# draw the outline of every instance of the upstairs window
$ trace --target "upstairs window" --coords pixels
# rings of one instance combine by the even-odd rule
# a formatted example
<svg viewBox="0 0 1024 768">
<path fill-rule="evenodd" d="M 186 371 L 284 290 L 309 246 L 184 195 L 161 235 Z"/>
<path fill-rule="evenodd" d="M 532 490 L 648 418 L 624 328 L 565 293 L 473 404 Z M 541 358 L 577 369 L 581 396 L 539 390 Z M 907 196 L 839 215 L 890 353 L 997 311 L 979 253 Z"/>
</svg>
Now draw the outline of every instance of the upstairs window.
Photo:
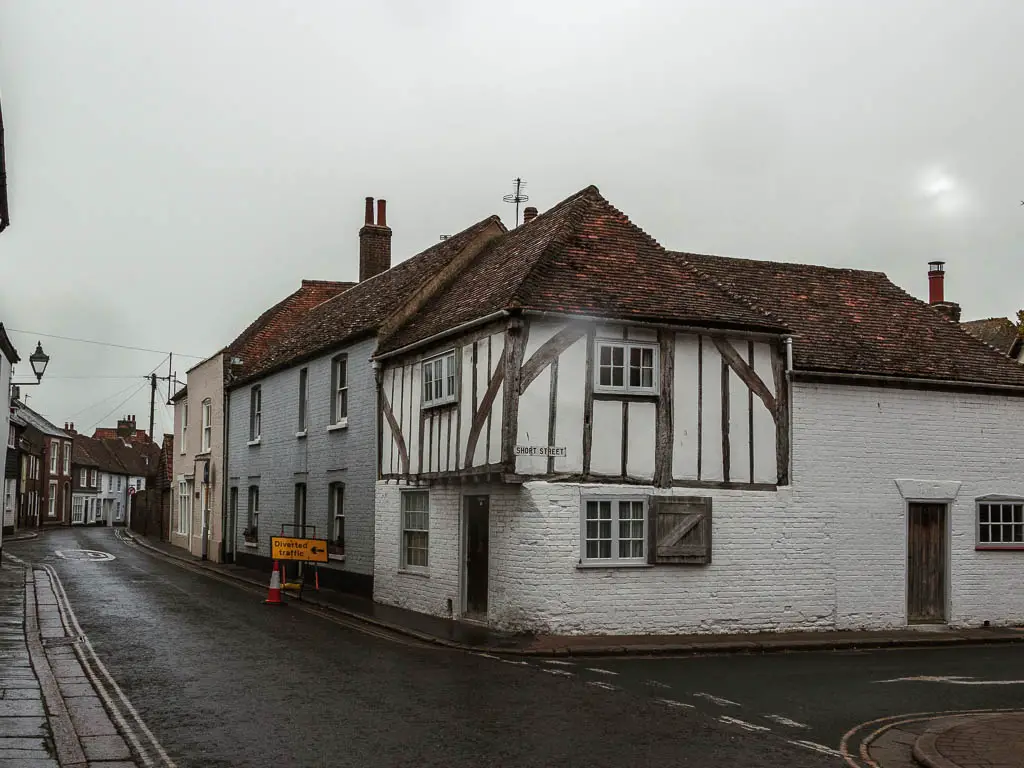
<svg viewBox="0 0 1024 768">
<path fill-rule="evenodd" d="M 308 398 L 308 368 L 302 368 L 299 373 L 298 400 L 298 419 L 297 430 L 300 434 L 306 432 L 307 426 Z"/>
<path fill-rule="evenodd" d="M 658 380 L 658 346 L 650 344 L 625 342 L 597 341 L 597 357 L 595 391 L 628 394 L 657 394 Z"/>
<path fill-rule="evenodd" d="M 456 401 L 456 362 L 455 351 L 453 350 L 423 362 L 422 367 L 423 391 L 423 406 L 434 406 Z"/>
<path fill-rule="evenodd" d="M 261 389 L 258 385 L 251 388 L 250 395 L 250 442 L 259 440 L 261 436 L 261 416 L 262 404 Z"/>
<path fill-rule="evenodd" d="M 11 426 L 8 436 L 8 448 L 12 449 L 16 448 L 16 435 L 15 430 L 13 426 Z"/>
<path fill-rule="evenodd" d="M 57 474 L 59 457 L 59 442 L 56 440 L 52 440 L 50 444 L 50 473 L 54 475 Z"/>
<path fill-rule="evenodd" d="M 332 424 L 339 425 L 347 423 L 348 388 L 347 381 L 347 355 L 341 354 L 332 359 L 332 387 L 331 420 Z"/>
<path fill-rule="evenodd" d="M 187 400 L 182 400 L 182 418 L 181 422 L 180 451 L 181 454 L 186 453 L 186 442 L 189 412 Z"/>
<path fill-rule="evenodd" d="M 65 442 L 63 445 L 63 469 L 62 474 L 65 476 L 70 476 L 71 443 Z"/>
<path fill-rule="evenodd" d="M 201 452 L 210 452 L 212 435 L 212 404 L 210 399 L 205 399 L 202 403 L 202 410 L 201 414 L 202 424 Z"/>
<path fill-rule="evenodd" d="M 87 470 L 81 468 L 79 478 L 79 485 L 83 488 L 87 486 Z"/>
</svg>

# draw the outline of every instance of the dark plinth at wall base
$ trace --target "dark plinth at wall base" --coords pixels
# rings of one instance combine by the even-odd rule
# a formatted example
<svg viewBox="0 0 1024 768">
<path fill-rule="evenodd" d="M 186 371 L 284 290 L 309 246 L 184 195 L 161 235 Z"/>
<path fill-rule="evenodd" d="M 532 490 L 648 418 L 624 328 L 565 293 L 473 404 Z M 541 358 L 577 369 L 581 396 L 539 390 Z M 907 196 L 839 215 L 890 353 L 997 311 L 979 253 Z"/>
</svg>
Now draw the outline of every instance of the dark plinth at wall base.
<svg viewBox="0 0 1024 768">
<path fill-rule="evenodd" d="M 319 568 L 319 582 L 321 587 L 357 595 L 368 598 L 372 598 L 373 592 L 373 577 L 368 575 L 353 573 L 326 565 Z M 273 560 L 268 557 L 244 551 L 235 551 L 235 561 L 237 565 L 265 573 L 269 582 L 270 574 L 273 567 Z M 314 572 L 313 566 L 306 566 L 305 582 L 308 586 L 313 584 Z M 294 564 L 288 563 L 288 574 L 293 573 Z"/>
</svg>

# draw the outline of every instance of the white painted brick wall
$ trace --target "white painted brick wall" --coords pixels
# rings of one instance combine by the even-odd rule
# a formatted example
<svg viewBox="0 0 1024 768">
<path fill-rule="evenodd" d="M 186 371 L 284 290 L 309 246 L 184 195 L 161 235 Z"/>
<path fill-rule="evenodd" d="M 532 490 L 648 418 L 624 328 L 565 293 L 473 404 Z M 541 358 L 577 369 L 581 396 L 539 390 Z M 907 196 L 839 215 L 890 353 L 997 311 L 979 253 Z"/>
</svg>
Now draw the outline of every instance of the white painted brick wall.
<svg viewBox="0 0 1024 768">
<path fill-rule="evenodd" d="M 496 627 L 562 633 L 639 633 L 777 631 L 791 629 L 874 629 L 905 626 L 906 505 L 895 479 L 954 480 L 963 483 L 952 509 L 950 620 L 955 625 L 1024 623 L 1024 591 L 1017 588 L 1024 573 L 1024 552 L 975 552 L 975 497 L 988 494 L 1024 495 L 1024 399 L 918 391 L 800 384 L 794 389 L 793 486 L 774 492 L 672 490 L 677 496 L 703 493 L 713 497 L 714 554 L 711 566 L 626 569 L 579 569 L 581 485 L 536 483 L 515 487 L 466 486 L 466 492 L 491 494 L 489 622 Z M 375 598 L 435 615 L 447 615 L 447 599 L 460 609 L 459 513 L 463 488 L 432 488 L 429 577 L 398 573 L 400 486 L 378 482 Z M 636 493 L 637 487 L 589 486 L 587 492 Z"/>
<path fill-rule="evenodd" d="M 259 380 L 262 390 L 262 435 L 260 445 L 249 447 L 249 385 L 231 391 L 229 409 L 229 487 L 238 487 L 237 551 L 254 553 L 269 557 L 269 537 L 279 533 L 281 524 L 294 523 L 294 489 L 297 482 L 307 483 L 307 525 L 316 525 L 317 537 L 330 537 L 328 485 L 332 482 L 345 482 L 346 558 L 343 565 L 332 561 L 331 566 L 366 575 L 373 574 L 374 523 L 373 518 L 374 488 L 377 476 L 376 394 L 373 370 L 369 359 L 376 345 L 371 338 Z M 348 354 L 348 427 L 328 432 L 331 398 L 331 359 L 342 351 Z M 259 549 L 245 547 L 241 534 L 247 523 L 248 486 L 260 486 Z M 306 438 L 297 438 L 299 368 L 308 367 L 309 407 Z M 190 412 L 190 432 L 194 419 Z"/>
</svg>

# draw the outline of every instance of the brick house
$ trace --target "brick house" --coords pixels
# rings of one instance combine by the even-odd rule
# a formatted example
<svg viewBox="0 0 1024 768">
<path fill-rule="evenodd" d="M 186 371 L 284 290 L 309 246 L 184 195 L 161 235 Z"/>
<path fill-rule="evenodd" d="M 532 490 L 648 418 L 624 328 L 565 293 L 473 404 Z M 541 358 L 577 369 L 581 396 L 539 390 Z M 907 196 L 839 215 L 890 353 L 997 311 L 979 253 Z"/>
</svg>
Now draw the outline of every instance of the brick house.
<svg viewBox="0 0 1024 768">
<path fill-rule="evenodd" d="M 435 615 L 474 619 L 495 627 L 539 632 L 608 634 L 889 628 L 917 624 L 979 625 L 1024 623 L 1024 593 L 1015 587 L 1024 564 L 1024 369 L 964 331 L 954 319 L 957 308 L 934 294 L 931 306 L 905 293 L 881 273 L 668 252 L 590 186 L 539 216 L 529 209 L 522 226 L 494 238 L 428 307 L 381 337 L 377 354 L 381 416 L 380 477 L 376 494 L 374 599 Z"/>
<path fill-rule="evenodd" d="M 374 366 L 370 362 L 381 327 L 423 306 L 490 238 L 505 230 L 493 216 L 391 267 L 391 231 L 386 222 L 386 203 L 366 199 L 364 225 L 359 232 L 359 284 L 308 312 L 301 322 L 270 349 L 258 367 L 229 385 L 229 478 L 231 509 L 237 509 L 239 562 L 270 570 L 270 536 L 297 531 L 329 540 L 329 562 L 319 570 L 320 584 L 368 594 L 372 591 L 374 552 L 374 488 L 377 476 L 378 431 Z M 288 578 L 294 578 L 298 569 L 290 564 Z"/>
<path fill-rule="evenodd" d="M 72 495 L 71 484 L 72 480 L 71 471 L 72 436 L 51 423 L 19 400 L 13 400 L 11 406 L 15 415 L 25 423 L 27 436 L 41 441 L 41 453 L 37 455 L 27 453 L 28 462 L 36 476 L 38 496 L 27 499 L 36 509 L 26 511 L 38 526 L 70 525 Z"/>
<path fill-rule="evenodd" d="M 267 350 L 274 341 L 291 330 L 304 314 L 314 307 L 348 289 L 353 284 L 346 282 L 303 280 L 299 289 L 263 313 L 225 348 L 188 370 L 186 385 L 173 396 L 174 413 L 173 460 L 178 466 L 171 495 L 172 513 L 168 536 L 171 543 L 205 559 L 235 562 L 236 536 L 224 536 L 224 531 L 234 531 L 237 511 L 234 501 L 229 505 L 224 477 L 227 422 L 224 418 L 227 394 L 226 385 L 259 366 Z"/>
</svg>

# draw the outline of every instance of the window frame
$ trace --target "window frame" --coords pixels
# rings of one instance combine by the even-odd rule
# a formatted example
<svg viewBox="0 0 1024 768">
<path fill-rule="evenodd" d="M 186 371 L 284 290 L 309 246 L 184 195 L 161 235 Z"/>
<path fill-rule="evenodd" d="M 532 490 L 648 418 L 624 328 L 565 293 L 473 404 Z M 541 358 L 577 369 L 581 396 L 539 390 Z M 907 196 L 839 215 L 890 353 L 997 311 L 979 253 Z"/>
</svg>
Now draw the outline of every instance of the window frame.
<svg viewBox="0 0 1024 768">
<path fill-rule="evenodd" d="M 58 472 L 58 468 L 60 449 L 58 439 L 51 439 L 50 444 L 50 474 L 55 476 Z"/>
<path fill-rule="evenodd" d="M 71 476 L 71 442 L 64 442 L 62 445 L 63 450 L 62 459 L 63 459 L 62 466 L 62 476 Z"/>
<path fill-rule="evenodd" d="M 343 560 L 345 556 L 345 511 L 344 500 L 345 484 L 341 482 L 333 482 L 328 485 L 329 498 L 328 511 L 328 553 L 329 559 L 336 559 Z M 340 544 L 338 534 L 338 527 L 340 519 Z"/>
<path fill-rule="evenodd" d="M 206 453 L 211 450 L 212 438 L 212 398 L 205 398 L 201 404 L 201 453 Z"/>
<path fill-rule="evenodd" d="M 453 348 L 423 360 L 420 364 L 421 384 L 421 408 L 428 408 L 440 406 L 458 402 L 459 371 L 457 350 Z M 430 398 L 427 396 L 428 378 L 428 369 L 430 373 L 429 382 L 433 385 Z M 436 395 L 436 384 L 441 386 L 442 392 L 440 396 Z M 436 365 L 440 378 L 435 377 L 433 369 Z M 449 370 L 449 360 L 451 364 Z"/>
<path fill-rule="evenodd" d="M 624 494 L 620 495 L 600 494 L 585 494 L 581 497 L 579 537 L 579 567 L 649 567 L 649 559 L 651 512 L 650 497 L 640 494 Z M 621 504 L 642 504 L 643 518 L 642 535 L 640 539 L 628 537 L 629 541 L 641 541 L 642 545 L 641 555 L 624 557 L 620 555 L 621 531 Z M 605 538 L 587 539 L 588 504 L 610 503 L 610 538 Z M 587 556 L 587 542 L 592 541 L 610 541 L 610 557 Z M 636 518 L 626 518 L 632 520 Z"/>
<path fill-rule="evenodd" d="M 188 399 L 183 399 L 182 404 L 181 437 L 180 455 L 186 453 L 188 421 L 189 409 Z"/>
<path fill-rule="evenodd" d="M 331 426 L 338 427 L 347 425 L 348 421 L 348 357 L 347 353 L 341 353 L 331 358 L 331 402 L 330 406 Z"/>
<path fill-rule="evenodd" d="M 16 449 L 17 438 L 15 429 L 13 423 L 9 424 L 9 429 L 7 447 L 10 449 Z"/>
<path fill-rule="evenodd" d="M 191 496 L 188 481 L 184 479 L 178 480 L 178 517 L 175 532 L 178 535 L 189 536 L 190 532 L 191 512 L 190 514 L 191 500 Z"/>
<path fill-rule="evenodd" d="M 975 499 L 975 549 L 979 551 L 1024 551 L 1024 498 L 1016 497 L 990 496 Z M 1006 527 L 1010 528 L 1011 537 L 1018 534 L 1021 539 L 1012 541 L 991 541 L 993 528 L 999 528 L 1001 540 Z M 992 507 L 999 507 L 1000 521 L 996 522 L 992 521 Z M 1007 522 L 1002 521 L 1002 516 L 1005 512 L 1004 507 L 1010 507 L 1011 520 Z M 982 531 L 984 525 L 988 530 L 988 541 L 982 541 Z M 986 507 L 987 520 L 982 522 L 982 507 Z"/>
<path fill-rule="evenodd" d="M 250 387 L 250 412 L 249 417 L 250 423 L 249 444 L 259 443 L 262 433 L 262 391 L 261 386 L 257 384 Z"/>
<path fill-rule="evenodd" d="M 83 488 L 87 487 L 88 472 L 85 468 L 81 468 L 79 475 L 79 485 Z"/>
<path fill-rule="evenodd" d="M 614 339 L 601 337 L 595 340 L 594 345 L 593 385 L 595 393 L 652 396 L 658 396 L 660 387 L 660 348 L 658 342 L 653 342 L 623 339 Z M 630 372 L 630 356 L 633 349 L 652 351 L 652 386 L 634 385 L 629 384 Z M 601 384 L 602 367 L 615 368 L 614 364 L 607 366 L 601 366 L 601 350 L 605 347 L 613 348 L 620 347 L 624 350 L 622 368 L 623 384 L 619 386 L 614 384 Z M 643 368 L 641 360 L 641 373 Z"/>
<path fill-rule="evenodd" d="M 58 481 L 54 480 L 49 480 L 48 487 L 49 496 L 48 500 L 47 517 L 50 518 L 57 518 L 57 505 Z"/>
<path fill-rule="evenodd" d="M 308 367 L 302 367 L 299 372 L 298 401 L 298 416 L 297 433 L 303 435 L 306 433 L 308 424 Z"/>
<path fill-rule="evenodd" d="M 401 491 L 400 510 L 400 571 L 416 573 L 425 573 L 429 572 L 430 556 L 430 495 L 428 490 L 405 490 Z M 424 550 L 424 563 L 409 563 L 409 556 L 410 548 L 407 538 L 407 534 L 426 534 L 425 546 L 415 548 Z M 413 528 L 407 525 L 407 512 L 422 513 L 426 515 L 426 528 Z M 407 498 L 422 497 L 426 499 L 426 508 L 422 510 L 413 510 L 407 509 Z"/>
<path fill-rule="evenodd" d="M 259 485 L 249 485 L 247 491 L 247 523 L 246 527 L 243 531 L 243 539 L 245 543 L 258 545 L 259 519 L 259 499 L 260 489 Z"/>
</svg>

